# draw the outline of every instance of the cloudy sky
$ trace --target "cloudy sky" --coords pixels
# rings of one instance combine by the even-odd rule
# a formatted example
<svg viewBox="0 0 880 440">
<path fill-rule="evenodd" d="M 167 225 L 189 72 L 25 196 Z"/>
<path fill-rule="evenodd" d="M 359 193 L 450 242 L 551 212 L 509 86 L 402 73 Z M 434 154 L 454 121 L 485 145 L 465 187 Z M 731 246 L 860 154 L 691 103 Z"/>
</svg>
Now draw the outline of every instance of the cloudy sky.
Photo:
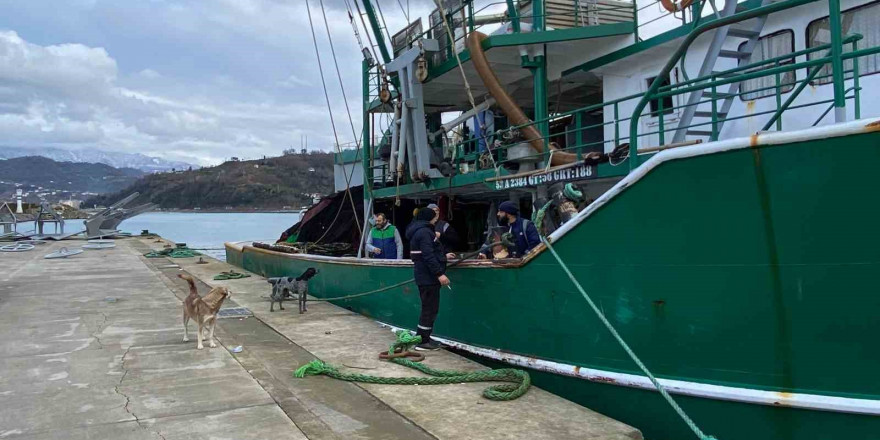
<svg viewBox="0 0 880 440">
<path fill-rule="evenodd" d="M 204 165 L 215 164 L 230 156 L 249 157 L 276 155 L 289 146 L 299 147 L 301 136 L 306 135 L 312 148 L 330 149 L 334 143 L 314 51 L 304 0 L 0 0 L 0 146 L 82 148 L 139 153 Z M 356 129 L 360 130 L 360 55 L 347 15 L 344 0 L 323 0 Z M 354 141 L 327 43 L 320 0 L 310 0 L 340 142 Z M 379 0 L 392 33 L 406 22 L 397 0 Z M 433 0 L 410 0 L 411 15 L 424 15 L 432 8 Z"/>
</svg>

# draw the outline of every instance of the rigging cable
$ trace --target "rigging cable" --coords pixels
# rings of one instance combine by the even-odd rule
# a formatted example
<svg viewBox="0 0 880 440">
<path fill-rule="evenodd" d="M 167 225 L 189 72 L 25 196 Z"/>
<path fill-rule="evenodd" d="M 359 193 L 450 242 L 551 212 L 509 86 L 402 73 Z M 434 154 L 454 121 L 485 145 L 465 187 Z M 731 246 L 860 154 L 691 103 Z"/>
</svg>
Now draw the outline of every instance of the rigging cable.
<svg viewBox="0 0 880 440">
<path fill-rule="evenodd" d="M 321 10 L 328 37 L 329 44 L 341 91 L 346 110 L 356 147 L 356 152 L 360 150 L 361 142 L 359 142 L 359 137 L 355 128 L 349 105 L 344 87 L 340 69 L 339 68 L 334 46 L 325 11 L 323 0 L 319 0 L 321 6 Z"/>
<path fill-rule="evenodd" d="M 331 103 L 330 102 L 320 57 L 320 52 L 318 46 L 310 9 L 309 0 L 306 0 L 306 5 L 310 28 L 317 60 L 318 68 L 322 83 L 325 98 L 336 145 L 337 152 L 341 154 L 341 149 L 333 115 Z M 346 178 L 346 195 L 350 200 L 353 211 L 353 214 L 360 236 L 361 232 L 360 220 L 358 217 L 357 212 L 350 189 L 350 181 L 354 171 L 354 167 L 352 167 L 352 174 L 345 173 L 343 168 L 343 173 Z M 323 239 L 326 234 L 332 227 L 339 215 L 342 209 L 342 205 L 340 205 L 339 211 L 330 226 L 321 238 Z"/>
<path fill-rule="evenodd" d="M 367 40 L 370 46 L 370 53 L 372 54 L 373 58 L 381 70 L 382 63 L 379 62 L 379 58 L 377 53 L 375 49 L 376 45 L 374 45 L 373 41 L 365 21 L 359 5 L 356 0 L 351 0 L 354 4 L 358 15 L 364 30 L 365 35 L 367 36 Z M 345 0 L 346 6 L 348 9 L 350 19 L 352 15 L 352 11 L 350 5 L 349 0 Z M 355 23 L 352 21 L 353 27 L 356 27 Z M 356 33 L 357 36 L 357 30 Z"/>
<path fill-rule="evenodd" d="M 400 6 L 401 10 L 405 17 L 407 24 L 409 24 L 410 23 L 409 14 L 408 12 L 404 7 L 401 1 L 402 0 L 397 0 L 398 5 Z M 408 2 L 407 1 L 407 6 L 409 6 Z"/>
</svg>

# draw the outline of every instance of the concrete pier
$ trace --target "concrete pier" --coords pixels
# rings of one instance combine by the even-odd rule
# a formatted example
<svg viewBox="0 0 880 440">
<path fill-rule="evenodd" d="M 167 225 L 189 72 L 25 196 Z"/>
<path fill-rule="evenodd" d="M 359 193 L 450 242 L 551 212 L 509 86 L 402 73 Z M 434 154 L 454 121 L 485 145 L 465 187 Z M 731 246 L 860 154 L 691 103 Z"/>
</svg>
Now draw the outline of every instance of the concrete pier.
<svg viewBox="0 0 880 440">
<path fill-rule="evenodd" d="M 641 439 L 638 430 L 534 387 L 516 402 L 491 402 L 480 396 L 485 383 L 433 386 L 397 386 L 346 383 L 322 376 L 294 379 L 292 370 L 315 358 L 367 374 L 383 376 L 421 375 L 410 369 L 380 361 L 375 356 L 395 339 L 390 331 L 371 320 L 327 303 L 310 303 L 308 314 L 298 315 L 295 302 L 288 302 L 286 310 L 269 313 L 269 285 L 258 275 L 239 280 L 213 281 L 212 276 L 233 266 L 205 257 L 209 264 L 196 264 L 197 259 L 147 259 L 141 255 L 166 243 L 153 237 L 118 240 L 114 249 L 90 250 L 67 259 L 47 260 L 42 256 L 63 246 L 70 248 L 83 244 L 76 241 L 46 244 L 24 253 L 0 253 L 0 403 L 0 438 L 23 439 L 305 439 L 564 439 Z M 183 269 L 197 278 L 201 294 L 214 285 L 226 285 L 233 293 L 223 307 L 247 307 L 254 316 L 219 320 L 216 333 L 218 348 L 196 350 L 192 322 L 189 343 L 182 342 L 181 300 L 188 293 L 185 283 L 176 276 Z M 477 370 L 485 367 L 449 352 L 431 352 L 425 362 L 439 369 Z M 231 347 L 243 346 L 242 353 L 230 353 Z"/>
</svg>

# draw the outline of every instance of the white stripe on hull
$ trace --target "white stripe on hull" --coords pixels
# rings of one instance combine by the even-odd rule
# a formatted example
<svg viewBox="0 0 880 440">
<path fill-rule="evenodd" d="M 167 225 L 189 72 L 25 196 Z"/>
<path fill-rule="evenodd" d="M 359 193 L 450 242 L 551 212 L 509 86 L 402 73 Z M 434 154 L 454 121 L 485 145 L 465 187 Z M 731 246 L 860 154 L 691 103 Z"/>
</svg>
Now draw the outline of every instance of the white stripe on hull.
<svg viewBox="0 0 880 440">
<path fill-rule="evenodd" d="M 671 393 L 688 396 L 755 404 L 857 414 L 880 415 L 880 400 L 860 399 L 811 394 L 779 392 L 717 385 L 669 379 L 657 379 Z M 479 347 L 443 338 L 431 336 L 436 340 L 454 348 L 484 357 L 514 365 L 566 376 L 574 377 L 600 383 L 650 390 L 656 390 L 647 377 L 638 375 L 593 369 L 566 364 Z M 395 331 L 404 330 L 391 325 L 379 322 Z"/>
</svg>

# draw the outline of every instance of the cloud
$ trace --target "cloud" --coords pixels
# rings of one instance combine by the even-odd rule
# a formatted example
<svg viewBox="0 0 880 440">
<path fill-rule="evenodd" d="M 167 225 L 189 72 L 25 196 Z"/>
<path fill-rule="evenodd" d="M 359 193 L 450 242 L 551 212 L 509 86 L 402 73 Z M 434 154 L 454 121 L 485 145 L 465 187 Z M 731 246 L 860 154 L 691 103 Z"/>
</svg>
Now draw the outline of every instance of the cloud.
<svg viewBox="0 0 880 440">
<path fill-rule="evenodd" d="M 293 88 L 301 86 L 306 87 L 311 86 L 311 83 L 292 74 L 289 77 L 282 81 L 279 81 L 278 84 L 279 85 L 286 88 Z"/>
<path fill-rule="evenodd" d="M 334 141 L 304 0 L 219 0 L 212 2 L 169 0 L 142 2 L 122 2 L 111 0 L 79 0 L 75 1 L 29 0 L 4 9 L 0 24 L 0 145 L 20 146 L 89 147 L 115 151 L 133 152 L 208 165 L 232 156 L 245 157 L 276 155 L 289 146 L 298 147 L 302 135 L 309 137 L 310 147 L 331 150 Z M 320 0 L 308 0 L 340 143 L 352 142 L 361 131 L 361 56 L 343 0 L 322 0 L 353 119 L 354 131 L 349 123 L 330 50 Z M 396 2 L 382 2 L 383 11 L 390 33 L 407 23 Z M 403 6 L 410 5 L 412 19 L 433 9 L 433 0 L 402 0 Z"/>
<path fill-rule="evenodd" d="M 94 147 L 114 151 L 140 152 L 172 159 L 193 161 L 203 164 L 217 163 L 231 156 L 252 157 L 278 154 L 302 133 L 322 143 L 322 147 L 329 149 L 333 143 L 328 133 L 314 132 L 312 127 L 321 127 L 325 121 L 326 108 L 308 103 L 277 103 L 254 91 L 247 100 L 234 99 L 221 91 L 231 88 L 249 89 L 229 75 L 215 75 L 203 83 L 198 95 L 188 95 L 175 88 L 159 84 L 155 93 L 146 83 L 176 81 L 151 69 L 141 69 L 130 78 L 141 88 L 123 87 L 117 63 L 105 49 L 73 44 L 40 46 L 26 41 L 13 31 L 1 31 L 0 36 L 0 96 L 4 104 L 0 108 L 0 134 L 5 145 L 18 146 Z M 290 75 L 286 82 L 308 85 L 306 81 Z M 209 94 L 210 87 L 219 92 Z"/>
<path fill-rule="evenodd" d="M 150 69 L 143 69 L 137 74 L 141 77 L 147 79 L 155 79 L 162 78 L 160 74 L 154 70 Z"/>
</svg>

